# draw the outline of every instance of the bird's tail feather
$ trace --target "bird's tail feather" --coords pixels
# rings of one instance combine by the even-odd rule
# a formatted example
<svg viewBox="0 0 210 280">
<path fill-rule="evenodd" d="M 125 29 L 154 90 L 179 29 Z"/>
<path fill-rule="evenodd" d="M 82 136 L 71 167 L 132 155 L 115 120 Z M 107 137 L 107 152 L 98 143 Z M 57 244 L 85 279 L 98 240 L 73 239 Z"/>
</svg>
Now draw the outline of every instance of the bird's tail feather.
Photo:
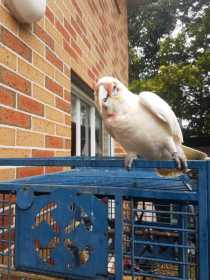
<svg viewBox="0 0 210 280">
<path fill-rule="evenodd" d="M 205 153 L 196 149 L 195 149 L 182 145 L 182 148 L 184 152 L 187 159 L 188 160 L 206 160 L 208 157 L 209 156 Z"/>
</svg>

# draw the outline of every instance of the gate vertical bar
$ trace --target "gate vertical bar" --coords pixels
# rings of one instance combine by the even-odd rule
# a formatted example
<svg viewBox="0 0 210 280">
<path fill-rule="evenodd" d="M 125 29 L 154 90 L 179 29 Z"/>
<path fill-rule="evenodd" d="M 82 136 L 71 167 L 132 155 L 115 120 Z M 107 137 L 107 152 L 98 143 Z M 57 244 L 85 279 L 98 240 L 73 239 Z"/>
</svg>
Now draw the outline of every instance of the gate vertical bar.
<svg viewBox="0 0 210 280">
<path fill-rule="evenodd" d="M 198 225 L 199 223 L 199 280 L 210 279 L 206 276 L 209 276 L 209 258 L 208 253 L 209 255 L 208 248 L 209 244 L 208 243 L 208 207 L 207 203 L 208 203 L 207 193 L 208 187 L 208 179 L 207 175 L 208 169 L 208 162 L 201 162 L 198 171 L 199 171 L 198 182 L 198 194 L 199 220 Z"/>
<path fill-rule="evenodd" d="M 11 234 L 12 228 L 11 229 L 13 216 L 12 209 L 12 196 L 10 193 L 8 196 L 8 280 L 12 279 L 11 278 L 12 259 L 13 255 L 12 257 L 12 232 Z"/>
<path fill-rule="evenodd" d="M 135 221 L 134 204 L 134 200 L 132 197 L 131 202 L 131 258 L 132 272 L 131 270 L 132 274 L 132 280 L 136 279 L 134 278 L 135 274 L 135 268 L 134 270 L 135 266 Z"/>
<path fill-rule="evenodd" d="M 181 248 L 180 249 L 180 254 L 179 252 L 180 258 L 183 264 L 181 265 L 179 265 L 179 277 L 182 279 L 188 279 L 188 272 L 187 265 L 188 259 L 187 248 L 183 247 Z M 183 214 L 179 216 L 179 227 L 183 230 L 180 234 L 181 242 L 184 246 L 187 246 L 187 232 L 185 231 L 187 228 L 187 216 L 184 214 Z M 179 208 L 179 211 L 183 213 L 187 213 L 187 206 L 182 204 Z"/>
<path fill-rule="evenodd" d="M 122 280 L 123 278 L 123 200 L 121 194 L 117 194 L 115 197 L 115 280 Z"/>
</svg>

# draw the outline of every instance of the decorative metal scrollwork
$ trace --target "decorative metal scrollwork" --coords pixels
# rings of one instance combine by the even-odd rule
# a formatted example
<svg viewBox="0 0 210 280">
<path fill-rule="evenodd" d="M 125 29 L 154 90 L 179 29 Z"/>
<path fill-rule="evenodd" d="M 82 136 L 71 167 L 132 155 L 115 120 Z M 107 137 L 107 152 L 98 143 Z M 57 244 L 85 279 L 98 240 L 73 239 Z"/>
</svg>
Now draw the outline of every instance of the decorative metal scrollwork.
<svg viewBox="0 0 210 280">
<path fill-rule="evenodd" d="M 107 228 L 107 207 L 105 203 L 97 198 L 93 195 L 89 195 L 83 194 L 79 195 L 66 191 L 57 190 L 50 194 L 35 197 L 32 206 L 28 210 L 19 209 L 17 212 L 17 220 L 20 224 L 25 222 L 28 231 L 30 231 L 30 239 L 26 238 L 24 245 L 20 249 L 25 250 L 29 249 L 27 253 L 31 255 L 32 262 L 20 258 L 16 261 L 20 266 L 32 268 L 32 270 L 51 272 L 56 272 L 53 274 L 92 276 L 105 273 L 107 264 L 106 259 L 107 241 L 105 237 Z M 22 237 L 18 237 L 17 243 L 23 242 Z M 100 264 L 96 266 L 96 264 L 100 259 Z"/>
</svg>

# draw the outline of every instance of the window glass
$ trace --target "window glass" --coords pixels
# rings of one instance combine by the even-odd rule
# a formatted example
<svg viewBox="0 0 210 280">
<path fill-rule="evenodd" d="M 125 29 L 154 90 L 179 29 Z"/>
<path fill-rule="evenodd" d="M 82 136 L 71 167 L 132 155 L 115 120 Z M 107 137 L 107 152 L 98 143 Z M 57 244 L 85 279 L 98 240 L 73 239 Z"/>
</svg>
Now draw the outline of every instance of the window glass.
<svg viewBox="0 0 210 280">
<path fill-rule="evenodd" d="M 76 99 L 73 94 L 71 97 L 71 113 L 72 117 L 71 128 L 71 154 L 72 156 L 76 156 Z"/>
<path fill-rule="evenodd" d="M 96 150 L 96 156 L 102 156 L 103 152 L 102 151 L 102 121 L 100 116 L 96 111 L 95 120 L 95 136 L 96 142 L 95 140 L 96 147 L 95 152 Z"/>
<path fill-rule="evenodd" d="M 81 130 L 81 155 L 84 156 L 90 156 L 90 106 L 82 101 L 80 101 L 81 107 L 81 115 L 80 119 L 81 123 L 80 122 Z"/>
<path fill-rule="evenodd" d="M 113 156 L 113 145 L 111 136 L 107 133 L 108 132 L 104 130 L 103 133 L 103 153 L 107 156 Z"/>
<path fill-rule="evenodd" d="M 103 145 L 102 124 L 101 118 L 96 109 L 93 101 L 88 102 L 88 98 L 86 102 L 86 99 L 80 96 L 79 92 L 73 90 L 73 94 L 71 96 L 72 119 L 71 128 L 71 156 L 99 156 L 103 155 Z"/>
<path fill-rule="evenodd" d="M 72 93 L 71 98 L 71 113 L 72 121 L 76 123 L 76 98 Z"/>
</svg>

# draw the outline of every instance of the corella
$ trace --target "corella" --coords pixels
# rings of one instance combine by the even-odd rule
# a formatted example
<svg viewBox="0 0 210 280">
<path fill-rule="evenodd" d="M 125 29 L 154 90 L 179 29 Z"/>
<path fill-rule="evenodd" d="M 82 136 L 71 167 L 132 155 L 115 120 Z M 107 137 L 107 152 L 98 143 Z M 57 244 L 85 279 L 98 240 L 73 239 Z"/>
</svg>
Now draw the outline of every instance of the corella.
<svg viewBox="0 0 210 280">
<path fill-rule="evenodd" d="M 103 77 L 97 81 L 96 88 L 97 103 L 101 112 L 103 121 L 107 131 L 115 140 L 121 144 L 127 153 L 125 160 L 125 167 L 129 169 L 132 164 L 132 160 L 139 155 L 148 160 L 175 160 L 177 166 L 177 170 L 168 170 L 162 169 L 158 170 L 159 174 L 167 176 L 171 176 L 178 175 L 182 172 L 187 170 L 187 160 L 197 160 L 206 159 L 207 155 L 200 151 L 182 145 L 183 141 L 183 137 L 181 129 L 177 119 L 171 107 L 162 99 L 157 95 L 152 92 L 142 92 L 138 95 L 134 94 L 128 90 L 126 86 L 117 79 L 113 77 Z"/>
</svg>

